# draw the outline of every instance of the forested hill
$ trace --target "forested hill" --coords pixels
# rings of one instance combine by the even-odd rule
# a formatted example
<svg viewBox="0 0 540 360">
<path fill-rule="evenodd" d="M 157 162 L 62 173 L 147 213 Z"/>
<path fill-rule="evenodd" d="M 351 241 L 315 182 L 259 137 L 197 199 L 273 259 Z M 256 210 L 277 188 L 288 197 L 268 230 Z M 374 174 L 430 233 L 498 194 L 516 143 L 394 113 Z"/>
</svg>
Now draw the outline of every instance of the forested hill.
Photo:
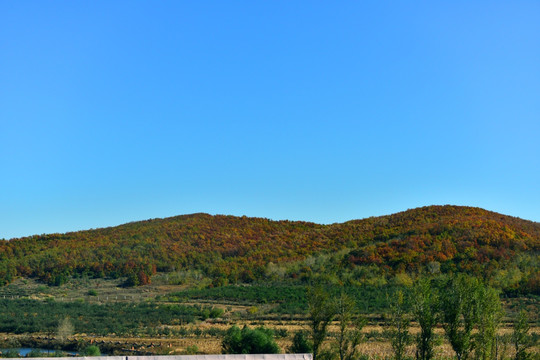
<svg viewBox="0 0 540 360">
<path fill-rule="evenodd" d="M 129 223 L 121 226 L 62 234 L 52 234 L 0 241 L 0 283 L 5 284 L 19 276 L 36 277 L 50 284 L 60 284 L 71 276 L 128 277 L 133 285 L 148 283 L 154 273 L 195 269 L 220 282 L 248 282 L 260 279 L 268 275 L 269 266 L 283 265 L 282 278 L 299 278 L 300 272 L 309 275 L 310 263 L 303 261 L 308 255 L 312 259 L 325 253 L 334 254 L 339 250 L 339 265 L 359 278 L 374 275 L 390 277 L 396 274 L 431 271 L 452 272 L 467 271 L 499 282 L 501 287 L 536 293 L 540 287 L 540 224 L 476 208 L 453 206 L 431 206 L 409 210 L 391 215 L 328 225 L 321 225 L 307 222 L 273 221 L 267 219 L 203 214 L 188 215 Z M 304 264 L 300 266 L 286 268 L 287 264 Z"/>
</svg>

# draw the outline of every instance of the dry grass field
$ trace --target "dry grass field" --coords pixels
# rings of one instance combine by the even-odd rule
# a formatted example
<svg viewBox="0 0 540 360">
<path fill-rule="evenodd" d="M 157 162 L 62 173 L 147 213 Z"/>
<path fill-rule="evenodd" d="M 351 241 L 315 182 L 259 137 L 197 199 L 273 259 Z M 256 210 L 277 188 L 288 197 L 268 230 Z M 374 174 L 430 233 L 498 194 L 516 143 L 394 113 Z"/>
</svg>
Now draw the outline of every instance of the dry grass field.
<svg viewBox="0 0 540 360">
<path fill-rule="evenodd" d="M 165 336 L 152 337 L 90 336 L 83 334 L 76 334 L 71 338 L 97 345 L 101 348 L 112 348 L 123 351 L 124 353 L 132 351 L 136 354 L 158 354 L 163 355 L 184 354 L 196 352 L 200 354 L 221 354 L 221 337 L 204 335 L 198 336 L 190 335 L 185 337 Z M 392 350 L 390 342 L 382 336 L 376 336 L 383 334 L 385 328 L 378 324 L 364 326 L 363 332 L 366 336 L 359 348 L 360 353 L 372 359 L 384 359 L 392 356 Z M 264 326 L 276 330 L 287 330 L 287 336 L 276 340 L 282 353 L 286 353 L 292 342 L 292 336 L 297 330 L 308 330 L 308 323 L 301 321 L 286 323 L 274 321 L 267 321 L 254 323 L 249 321 L 241 321 L 234 323 L 240 327 L 246 325 L 251 327 Z M 438 327 L 435 332 L 440 336 L 441 342 L 436 348 L 437 358 L 454 358 L 454 353 L 447 341 L 444 340 L 444 331 Z M 189 329 L 197 328 L 203 330 L 214 329 L 225 330 L 232 325 L 223 323 L 216 323 L 209 321 L 184 326 Z M 0 334 L 0 339 L 9 340 L 27 339 L 29 335 L 22 335 Z M 414 357 L 415 348 L 411 345 L 407 350 L 407 355 Z M 511 328 L 505 327 L 500 330 L 500 334 L 507 334 L 511 332 Z M 331 337 L 324 343 L 325 348 L 333 345 Z M 413 325 L 410 329 L 412 334 L 416 334 L 420 329 Z M 337 324 L 331 324 L 330 332 L 337 331 Z M 534 327 L 531 332 L 540 334 L 540 327 Z M 512 356 L 512 350 L 510 346 L 506 349 L 508 356 Z M 44 338 L 51 335 L 43 334 L 32 336 Z M 532 351 L 540 352 L 538 347 Z"/>
</svg>

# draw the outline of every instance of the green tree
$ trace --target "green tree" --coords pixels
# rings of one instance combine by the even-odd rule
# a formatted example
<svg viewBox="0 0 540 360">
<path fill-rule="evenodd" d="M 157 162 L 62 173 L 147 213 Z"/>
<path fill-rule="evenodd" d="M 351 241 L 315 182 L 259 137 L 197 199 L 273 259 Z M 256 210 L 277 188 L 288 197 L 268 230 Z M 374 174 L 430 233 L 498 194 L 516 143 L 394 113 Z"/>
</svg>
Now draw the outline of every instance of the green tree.
<svg viewBox="0 0 540 360">
<path fill-rule="evenodd" d="M 389 332 L 391 339 L 391 343 L 395 360 L 404 360 L 406 347 L 411 341 L 409 330 L 410 321 L 407 316 L 407 312 L 405 306 L 404 296 L 402 291 L 397 291 L 395 300 L 390 305 L 391 314 L 390 312 L 390 323 L 391 329 Z"/>
<path fill-rule="evenodd" d="M 363 337 L 361 331 L 366 322 L 364 318 L 361 317 L 357 314 L 355 301 L 342 292 L 340 296 L 337 300 L 337 307 L 336 318 L 339 327 L 336 338 L 336 346 L 338 355 L 340 360 L 354 360 L 356 357 L 357 349 Z"/>
<path fill-rule="evenodd" d="M 330 296 L 323 288 L 319 286 L 320 287 L 308 288 L 308 308 L 309 322 L 313 347 L 313 360 L 317 360 L 320 352 L 320 348 L 327 335 L 329 325 L 336 315 L 336 310 L 335 305 Z"/>
<path fill-rule="evenodd" d="M 511 338 L 512 344 L 515 350 L 515 360 L 527 360 L 531 358 L 531 354 L 526 351 L 530 348 L 536 344 L 533 338 L 529 333 L 530 329 L 528 314 L 525 310 L 521 310 L 518 315 L 517 319 L 514 321 L 513 332 Z"/>
<path fill-rule="evenodd" d="M 478 289 L 476 306 L 477 318 L 477 332 L 474 337 L 475 358 L 479 360 L 493 360 L 497 359 L 498 346 L 497 333 L 504 313 L 502 307 L 498 291 L 488 286 L 480 286 Z"/>
<path fill-rule="evenodd" d="M 270 354 L 279 353 L 280 350 L 274 339 L 273 332 L 269 329 L 262 327 L 254 329 L 250 329 L 246 326 L 241 330 L 237 326 L 233 326 L 227 330 L 227 331 L 222 342 L 222 352 L 225 354 Z"/>
<path fill-rule="evenodd" d="M 478 279 L 462 275 L 446 280 L 440 292 L 441 296 L 440 307 L 441 321 L 447 337 L 452 347 L 456 354 L 458 360 L 467 360 L 473 348 L 472 332 L 477 322 L 477 313 L 476 308 L 478 300 L 478 290 L 480 286 Z"/>
<path fill-rule="evenodd" d="M 434 356 L 435 338 L 434 329 L 437 323 L 438 301 L 438 296 L 429 278 L 422 278 L 415 283 L 412 290 L 412 298 L 411 296 L 413 318 L 420 325 L 420 331 L 416 337 L 416 360 L 431 360 Z"/>
</svg>

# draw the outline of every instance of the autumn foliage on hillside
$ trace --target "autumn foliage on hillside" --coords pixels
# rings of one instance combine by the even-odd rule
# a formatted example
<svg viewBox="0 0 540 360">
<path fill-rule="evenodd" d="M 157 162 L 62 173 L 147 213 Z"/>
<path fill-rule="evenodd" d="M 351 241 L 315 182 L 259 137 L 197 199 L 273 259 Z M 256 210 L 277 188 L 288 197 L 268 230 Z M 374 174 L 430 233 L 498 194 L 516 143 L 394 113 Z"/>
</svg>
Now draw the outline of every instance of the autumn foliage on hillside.
<svg viewBox="0 0 540 360">
<path fill-rule="evenodd" d="M 448 206 L 431 206 L 377 218 L 372 228 L 361 221 L 354 221 L 344 225 L 363 227 L 364 231 L 370 233 L 370 242 L 358 247 L 349 253 L 349 261 L 353 264 L 376 264 L 391 271 L 404 272 L 416 272 L 431 264 L 437 264 L 442 272 L 466 272 L 488 278 L 506 268 L 521 263 L 521 269 L 529 273 L 519 285 L 532 292 L 538 291 L 539 272 L 540 224 L 503 215 L 476 208 Z"/>
<path fill-rule="evenodd" d="M 484 277 L 495 276 L 511 276 L 502 272 L 509 265 L 519 271 L 519 281 L 512 286 L 530 292 L 538 292 L 540 281 L 538 262 L 540 250 L 540 224 L 476 208 L 452 206 L 429 206 L 386 216 L 351 221 L 339 224 L 323 225 L 305 222 L 273 221 L 267 219 L 201 214 L 188 215 L 130 223 L 115 227 L 62 234 L 52 234 L 0 241 L 0 284 L 7 284 L 17 276 L 34 277 L 50 284 L 61 284 L 72 276 L 113 277 L 126 277 L 129 285 L 147 284 L 156 272 L 167 272 L 185 269 L 197 269 L 215 279 L 225 279 L 228 283 L 248 282 L 263 278 L 269 263 L 279 264 L 302 260 L 307 256 L 319 253 L 347 249 L 343 264 L 350 267 L 375 266 L 386 274 L 423 272 L 428 266 L 440 268 L 444 272 L 471 272 Z"/>
</svg>

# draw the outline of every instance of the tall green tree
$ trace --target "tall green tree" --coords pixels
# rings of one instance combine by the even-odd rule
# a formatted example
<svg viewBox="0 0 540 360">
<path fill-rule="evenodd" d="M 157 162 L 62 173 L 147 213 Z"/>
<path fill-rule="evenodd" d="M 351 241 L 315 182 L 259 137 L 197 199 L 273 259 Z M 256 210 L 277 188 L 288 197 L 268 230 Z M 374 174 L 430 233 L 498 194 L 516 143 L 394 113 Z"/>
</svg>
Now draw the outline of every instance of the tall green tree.
<svg viewBox="0 0 540 360">
<path fill-rule="evenodd" d="M 530 327 L 528 315 L 526 311 L 522 309 L 519 313 L 517 318 L 514 322 L 513 331 L 511 338 L 512 344 L 515 350 L 515 360 L 529 360 L 532 356 L 526 351 L 536 344 L 533 338 L 529 333 Z"/>
<path fill-rule="evenodd" d="M 415 338 L 416 346 L 416 360 L 430 360 L 434 358 L 435 336 L 434 329 L 437 324 L 438 320 L 437 316 L 438 312 L 438 295 L 429 278 L 421 278 L 413 286 L 411 299 L 412 307 L 412 312 L 414 320 L 420 325 L 420 331 Z"/>
<path fill-rule="evenodd" d="M 337 299 L 336 314 L 336 319 L 338 323 L 338 331 L 336 337 L 336 346 L 338 355 L 340 360 L 352 360 L 356 359 L 358 347 L 363 337 L 361 331 L 366 322 L 364 318 L 359 316 L 357 311 L 355 301 L 348 296 L 343 291 Z"/>
<path fill-rule="evenodd" d="M 496 360 L 498 351 L 497 332 L 500 326 L 501 321 L 504 314 L 499 296 L 499 292 L 492 288 L 487 286 L 479 286 L 477 296 L 476 308 L 477 316 L 477 332 L 474 337 L 475 358 L 478 360 Z"/>
<path fill-rule="evenodd" d="M 478 317 L 476 309 L 479 296 L 479 292 L 480 284 L 478 279 L 462 275 L 460 275 L 446 281 L 441 290 L 440 305 L 441 322 L 447 337 L 455 353 L 458 360 L 467 360 L 472 352 L 474 343 L 472 337 L 472 332 L 477 322 Z"/>
<path fill-rule="evenodd" d="M 404 295 L 401 290 L 396 293 L 396 298 L 390 303 L 390 323 L 391 329 L 389 332 L 391 339 L 391 343 L 395 360 L 404 360 L 406 347 L 411 343 L 411 337 L 409 331 L 410 322 L 405 305 Z"/>
<path fill-rule="evenodd" d="M 309 321 L 313 350 L 313 360 L 318 360 L 321 346 L 323 342 L 326 338 L 328 333 L 328 327 L 331 322 L 336 316 L 336 308 L 335 303 L 328 292 L 327 292 L 320 286 L 308 288 L 308 309 Z"/>
</svg>

